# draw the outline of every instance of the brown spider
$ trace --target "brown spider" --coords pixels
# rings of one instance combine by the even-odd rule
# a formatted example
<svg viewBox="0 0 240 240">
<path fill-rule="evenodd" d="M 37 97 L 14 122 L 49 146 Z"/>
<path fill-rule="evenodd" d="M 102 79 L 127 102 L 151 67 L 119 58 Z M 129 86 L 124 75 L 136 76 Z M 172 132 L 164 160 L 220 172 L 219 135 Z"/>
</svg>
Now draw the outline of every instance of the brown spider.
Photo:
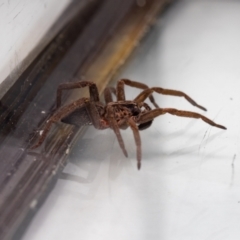
<svg viewBox="0 0 240 240">
<path fill-rule="evenodd" d="M 120 146 L 125 156 L 127 157 L 127 152 L 119 129 L 125 129 L 129 126 L 132 129 L 137 149 L 137 166 L 139 170 L 141 166 L 141 140 L 139 130 L 143 130 L 150 127 L 154 118 L 167 113 L 178 116 L 193 118 L 200 118 L 207 123 L 215 127 L 227 129 L 223 126 L 215 123 L 211 120 L 200 114 L 195 112 L 179 110 L 171 108 L 159 108 L 152 95 L 153 92 L 165 95 L 169 95 L 183 97 L 194 106 L 206 111 L 206 109 L 198 104 L 186 94 L 180 91 L 160 88 L 161 87 L 154 87 L 150 88 L 146 85 L 142 83 L 133 81 L 126 79 L 122 79 L 118 81 L 116 89 L 112 87 L 107 87 L 104 91 L 105 105 L 100 101 L 97 87 L 95 83 L 87 81 L 64 83 L 59 86 L 57 92 L 57 110 L 48 120 L 38 141 L 32 148 L 36 148 L 42 144 L 48 133 L 52 124 L 60 120 L 65 123 L 74 125 L 79 127 L 85 125 L 92 125 L 97 129 L 101 129 L 112 128 L 116 135 Z M 62 91 L 68 89 L 82 88 L 87 86 L 89 86 L 90 98 L 82 98 L 60 108 Z M 129 86 L 138 88 L 144 90 L 132 101 L 125 101 L 124 84 Z M 148 104 L 144 102 L 148 97 L 156 109 L 151 109 Z M 116 95 L 117 101 L 114 102 L 112 98 L 112 93 Z"/>
</svg>

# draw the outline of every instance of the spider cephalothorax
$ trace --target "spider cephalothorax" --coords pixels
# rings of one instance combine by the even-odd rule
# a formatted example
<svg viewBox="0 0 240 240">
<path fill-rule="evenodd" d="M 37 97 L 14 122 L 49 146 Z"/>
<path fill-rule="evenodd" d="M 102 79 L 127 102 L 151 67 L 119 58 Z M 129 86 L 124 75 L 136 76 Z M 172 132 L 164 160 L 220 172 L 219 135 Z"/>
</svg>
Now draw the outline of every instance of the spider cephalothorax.
<svg viewBox="0 0 240 240">
<path fill-rule="evenodd" d="M 107 103 L 106 107 L 105 108 L 105 112 L 103 115 L 105 122 L 109 122 L 108 109 L 107 111 L 108 108 L 112 109 L 113 113 L 113 117 L 121 129 L 125 129 L 129 126 L 128 123 L 128 118 L 132 118 L 138 127 L 139 131 L 145 129 L 150 126 L 153 120 L 140 124 L 137 124 L 138 122 L 138 118 L 143 114 L 151 110 L 151 108 L 145 103 L 138 104 L 133 102 L 134 101 L 116 101 L 118 102 L 113 102 Z M 111 125 L 110 123 L 108 125 L 111 129 Z"/>
<path fill-rule="evenodd" d="M 199 113 L 174 109 L 175 108 L 159 108 L 151 94 L 155 92 L 161 94 L 183 97 L 193 105 L 201 109 L 206 111 L 206 109 L 198 104 L 186 94 L 177 90 L 165 89 L 158 87 L 149 88 L 147 85 L 126 79 L 122 79 L 118 81 L 116 89 L 112 87 L 107 87 L 104 92 L 104 96 L 106 105 L 100 102 L 98 90 L 95 83 L 87 81 L 64 83 L 59 86 L 57 92 L 57 110 L 48 120 L 38 141 L 32 148 L 35 148 L 41 145 L 48 133 L 52 124 L 60 120 L 65 123 L 74 125 L 79 127 L 85 125 L 92 125 L 97 129 L 102 129 L 111 128 L 115 132 L 120 146 L 125 156 L 127 157 L 127 152 L 119 129 L 125 129 L 129 126 L 132 130 L 137 148 L 137 165 L 139 170 L 141 166 L 141 142 L 139 130 L 143 130 L 151 126 L 153 119 L 159 116 L 167 113 L 178 116 L 201 119 L 211 125 L 222 129 L 226 129 L 224 126 L 217 124 Z M 89 86 L 90 98 L 82 98 L 70 104 L 60 108 L 62 91 L 68 89 L 81 88 Z M 125 98 L 124 85 L 138 88 L 144 90 L 133 100 L 128 102 Z M 145 101 L 148 98 L 155 107 L 155 109 L 151 109 Z M 116 95 L 116 101 L 113 101 L 112 94 Z"/>
</svg>

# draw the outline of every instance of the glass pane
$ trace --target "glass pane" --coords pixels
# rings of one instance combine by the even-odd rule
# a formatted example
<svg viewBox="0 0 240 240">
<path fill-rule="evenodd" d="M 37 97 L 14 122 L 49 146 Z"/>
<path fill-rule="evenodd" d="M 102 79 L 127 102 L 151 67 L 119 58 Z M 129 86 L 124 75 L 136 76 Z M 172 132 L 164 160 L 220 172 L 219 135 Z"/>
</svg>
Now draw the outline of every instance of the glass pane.
<svg viewBox="0 0 240 240">
<path fill-rule="evenodd" d="M 209 110 L 205 112 L 193 106 L 183 98 L 153 94 L 161 108 L 175 108 L 188 111 L 195 111 L 227 127 L 227 131 L 211 126 L 200 120 L 173 116 L 169 114 L 156 118 L 150 128 L 141 132 L 142 146 L 142 166 L 140 171 L 137 170 L 136 157 L 136 148 L 131 130 L 121 131 L 129 156 L 125 159 L 112 130 L 99 131 L 93 128 L 88 129 L 83 139 L 79 140 L 75 148 L 69 155 L 69 162 L 55 187 L 34 219 L 23 240 L 62 239 L 137 239 L 179 239 L 212 239 L 214 235 L 219 239 L 237 239 L 240 233 L 238 224 L 240 217 L 239 166 L 238 162 L 239 152 L 239 108 L 240 101 L 237 89 L 240 89 L 239 74 L 240 50 L 240 29 L 237 23 L 240 22 L 240 3 L 235 1 L 180 1 L 166 11 L 163 18 L 159 19 L 154 27 L 119 78 L 127 78 L 153 86 L 183 91 Z M 127 100 L 133 100 L 141 90 L 125 87 Z"/>
</svg>

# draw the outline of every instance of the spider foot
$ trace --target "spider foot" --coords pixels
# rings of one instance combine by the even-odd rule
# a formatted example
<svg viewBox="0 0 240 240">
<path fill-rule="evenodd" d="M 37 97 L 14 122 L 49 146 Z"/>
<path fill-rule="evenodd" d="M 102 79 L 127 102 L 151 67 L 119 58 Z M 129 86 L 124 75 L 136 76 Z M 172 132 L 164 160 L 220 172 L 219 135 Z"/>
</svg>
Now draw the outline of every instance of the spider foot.
<svg viewBox="0 0 240 240">
<path fill-rule="evenodd" d="M 138 170 L 140 170 L 141 166 L 141 162 L 138 162 L 137 165 Z"/>
<path fill-rule="evenodd" d="M 222 128 L 220 129 L 227 130 L 227 128 L 226 127 L 222 125 L 216 124 L 215 127 Z"/>
</svg>

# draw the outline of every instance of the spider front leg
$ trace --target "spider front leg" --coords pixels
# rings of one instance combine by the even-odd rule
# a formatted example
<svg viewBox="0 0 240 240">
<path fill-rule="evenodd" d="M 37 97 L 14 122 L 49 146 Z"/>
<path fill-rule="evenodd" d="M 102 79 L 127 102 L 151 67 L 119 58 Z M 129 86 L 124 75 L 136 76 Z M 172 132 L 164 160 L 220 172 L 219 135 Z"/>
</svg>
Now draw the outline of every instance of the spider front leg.
<svg viewBox="0 0 240 240">
<path fill-rule="evenodd" d="M 134 100 L 134 101 L 139 103 L 142 102 L 154 92 L 165 95 L 169 95 L 174 96 L 183 97 L 190 103 L 194 106 L 199 108 L 205 111 L 208 110 L 202 106 L 198 104 L 191 98 L 186 94 L 183 92 L 175 90 L 169 89 L 165 89 L 158 87 L 153 87 L 145 90 L 137 96 Z"/>
<path fill-rule="evenodd" d="M 111 128 L 112 128 L 116 135 L 119 145 L 123 152 L 126 157 L 128 156 L 127 151 L 126 151 L 124 142 L 121 135 L 119 126 L 117 122 L 114 117 L 114 109 L 110 104 L 107 108 L 107 113 Z M 136 146 L 137 146 L 137 168 L 140 169 L 141 167 L 141 155 L 142 157 L 141 148 L 141 140 L 138 127 L 133 118 L 132 116 L 131 118 L 127 119 L 128 118 L 123 119 L 123 122 L 119 125 L 122 125 L 125 121 L 129 125 L 133 132 L 134 137 Z M 108 91 L 107 89 L 108 94 L 110 93 L 109 89 Z"/>
<path fill-rule="evenodd" d="M 83 88 L 88 86 L 89 88 L 90 100 L 95 102 L 99 102 L 99 93 L 96 84 L 92 82 L 88 81 L 80 81 L 78 82 L 69 82 L 60 84 L 57 90 L 57 95 L 56 102 L 57 108 L 59 108 L 61 104 L 62 92 L 64 90 L 69 90 L 79 88 Z"/>
<path fill-rule="evenodd" d="M 125 97 L 124 86 L 125 85 L 132 87 L 137 88 L 144 90 L 149 89 L 149 87 L 145 84 L 135 81 L 134 81 L 127 79 L 122 79 L 118 81 L 116 89 L 117 100 L 120 101 L 125 101 Z M 152 94 L 150 94 L 148 95 L 149 99 L 156 108 L 159 108 L 158 104 L 155 101 L 154 96 L 153 98 Z"/>
<path fill-rule="evenodd" d="M 172 115 L 176 115 L 176 116 L 192 118 L 201 119 L 205 122 L 212 126 L 226 130 L 227 128 L 221 125 L 217 124 L 211 120 L 204 116 L 198 113 L 189 111 L 185 111 L 171 108 L 162 108 L 158 109 L 155 109 L 141 115 L 136 119 L 139 124 L 150 121 L 151 120 L 161 115 L 168 113 Z"/>
<path fill-rule="evenodd" d="M 110 126 L 113 130 L 117 138 L 119 145 L 123 152 L 126 157 L 128 157 L 128 156 L 125 146 L 123 139 L 121 135 L 119 127 L 117 122 L 114 117 L 114 110 L 112 106 L 110 104 L 107 108 L 107 115 L 109 120 Z"/>
<path fill-rule="evenodd" d="M 33 149 L 38 147 L 42 144 L 51 128 L 52 124 L 59 121 L 70 114 L 78 108 L 80 108 L 86 106 L 87 103 L 89 103 L 89 99 L 87 98 L 82 98 L 68 105 L 61 108 L 54 114 L 49 119 L 44 127 L 42 131 L 42 133 L 37 143 L 32 147 L 30 148 Z"/>
<path fill-rule="evenodd" d="M 139 171 L 141 167 L 141 159 L 142 155 L 141 146 L 141 140 L 138 127 L 134 120 L 132 119 L 134 118 L 130 118 L 128 121 L 128 123 L 131 128 L 133 132 L 134 137 L 136 146 L 137 148 L 137 167 Z"/>
<path fill-rule="evenodd" d="M 104 98 L 106 103 L 108 103 L 113 102 L 112 93 L 116 96 L 116 89 L 113 87 L 106 87 L 104 90 Z"/>
</svg>

